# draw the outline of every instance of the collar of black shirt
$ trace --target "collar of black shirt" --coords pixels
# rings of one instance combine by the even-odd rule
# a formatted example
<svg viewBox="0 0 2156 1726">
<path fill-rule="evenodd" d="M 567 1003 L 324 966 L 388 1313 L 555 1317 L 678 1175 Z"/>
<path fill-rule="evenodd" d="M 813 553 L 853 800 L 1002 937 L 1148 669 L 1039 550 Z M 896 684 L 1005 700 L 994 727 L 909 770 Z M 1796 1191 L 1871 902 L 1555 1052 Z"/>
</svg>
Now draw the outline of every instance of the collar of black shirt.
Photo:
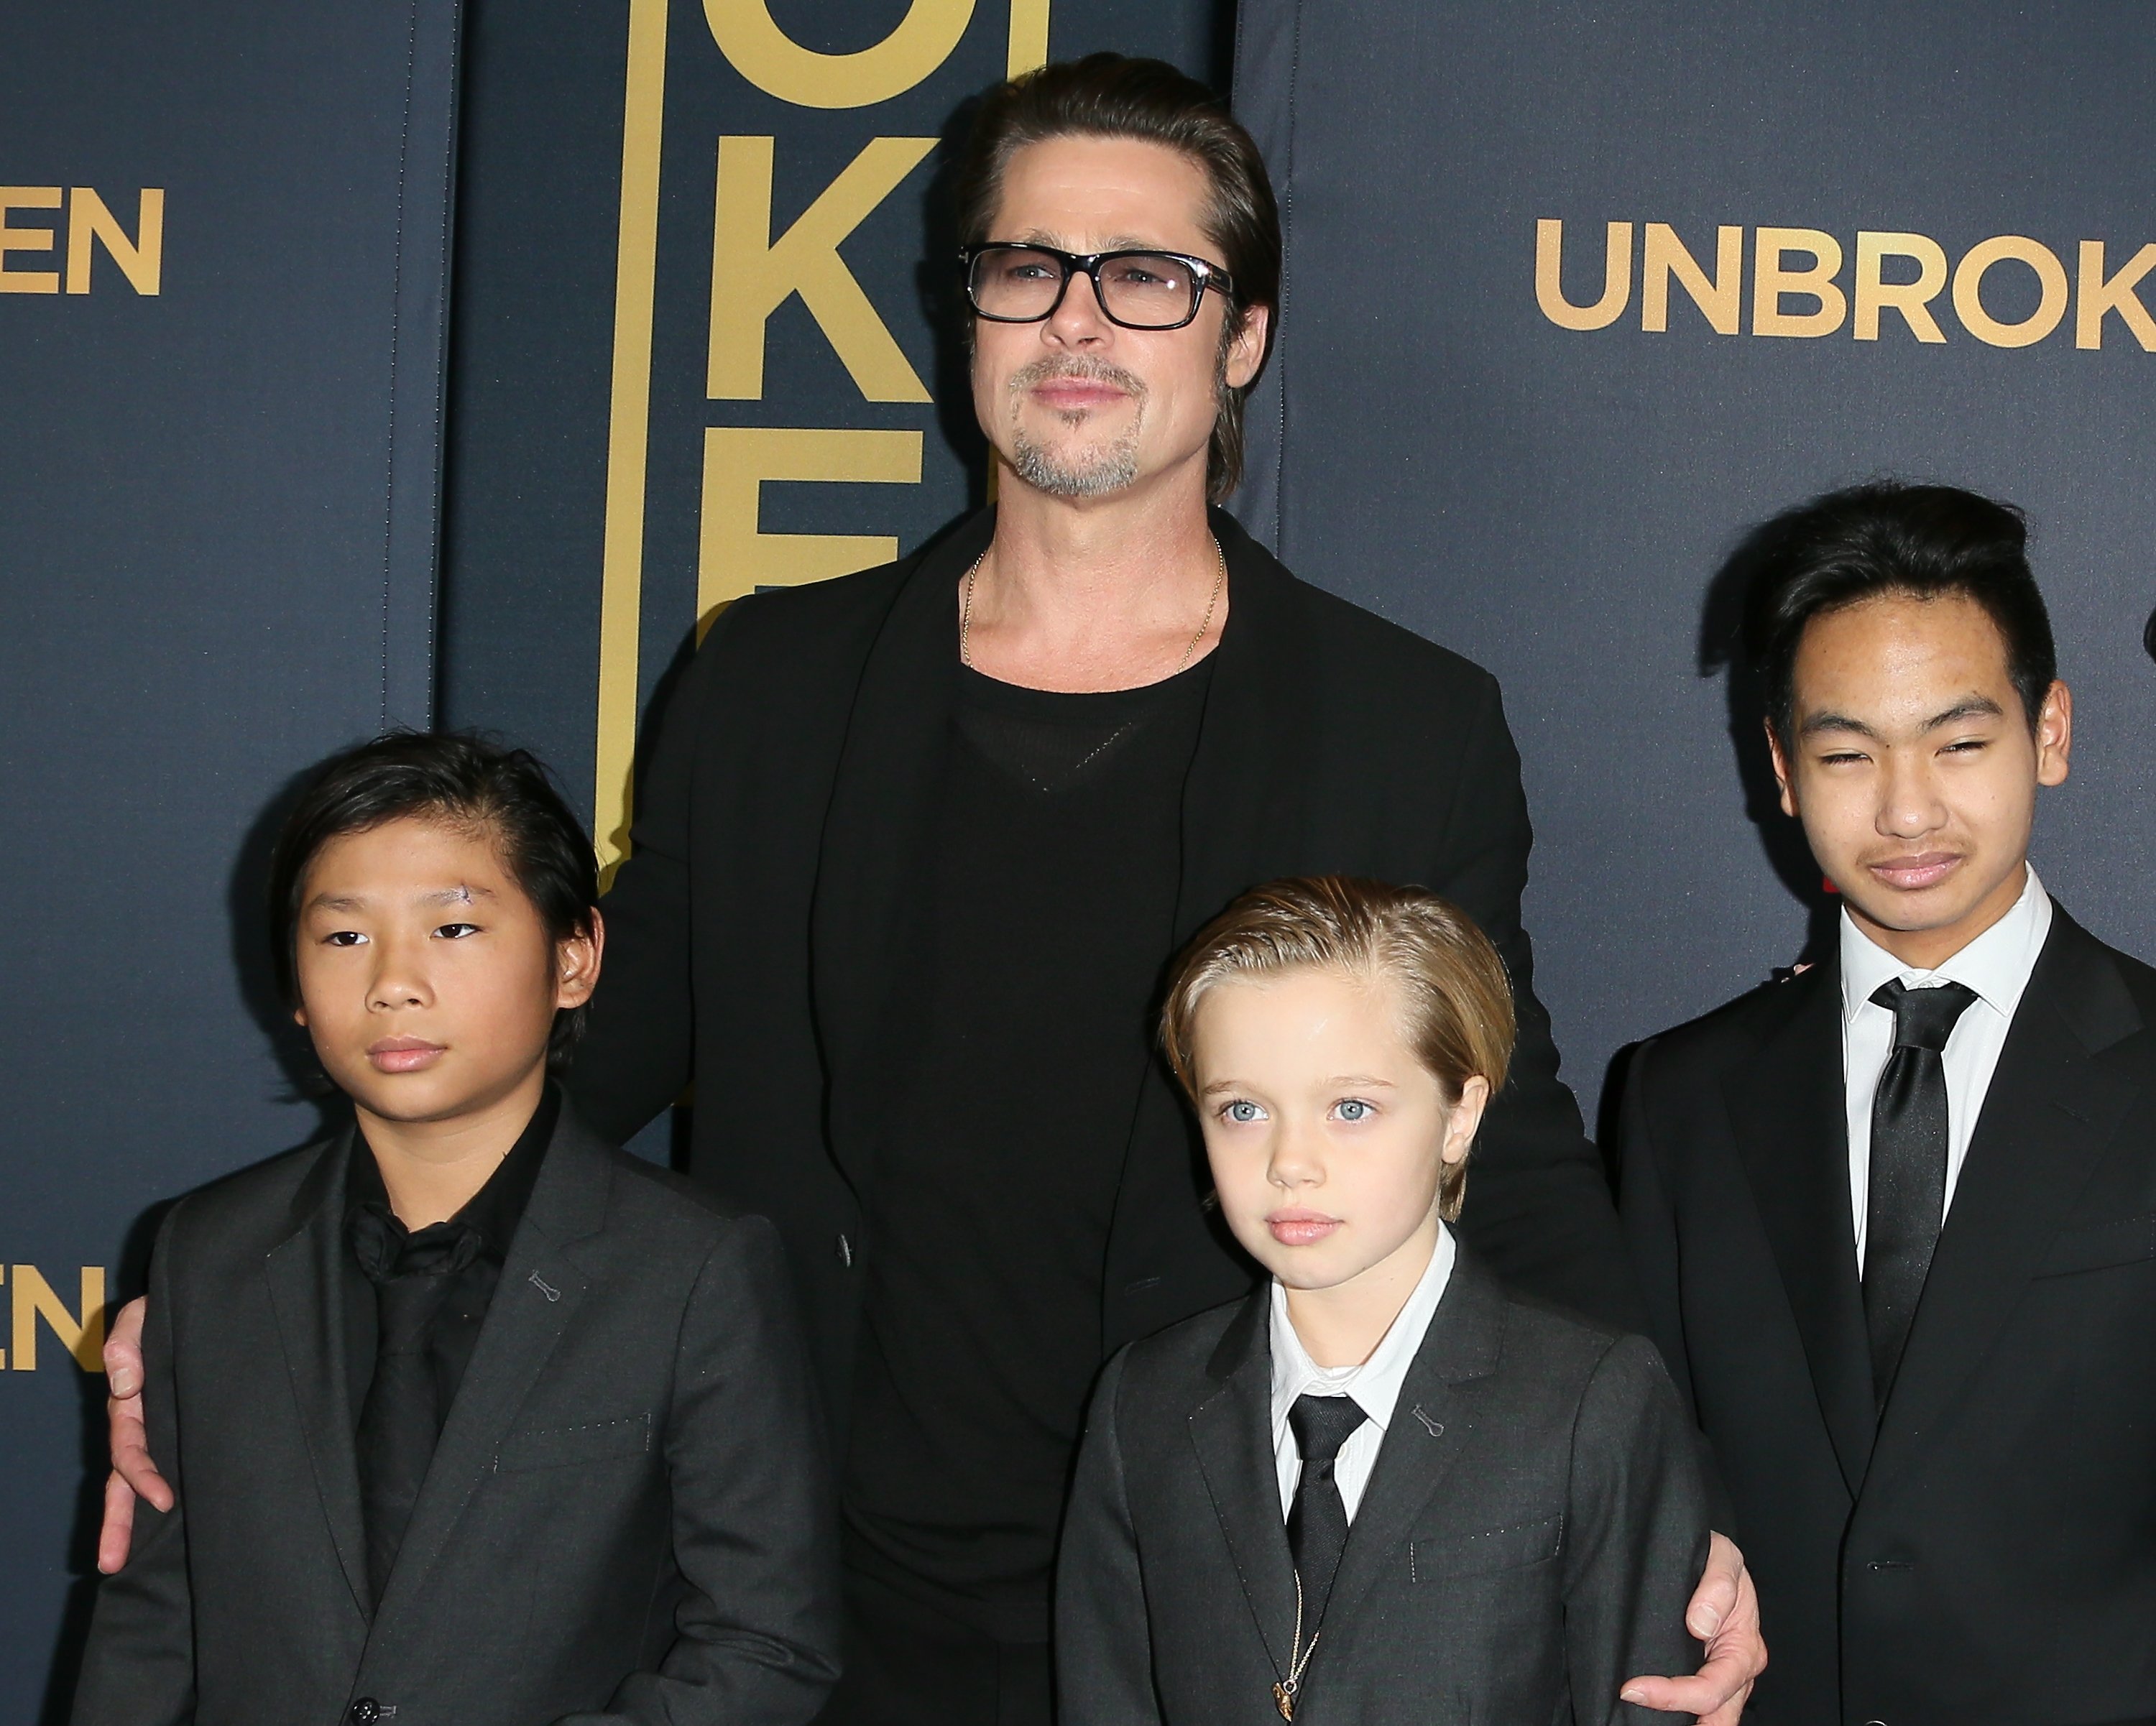
<svg viewBox="0 0 2156 1726">
<path fill-rule="evenodd" d="M 558 1120 L 562 1102 L 557 1085 L 550 1078 L 532 1116 L 510 1150 L 477 1193 L 447 1222 L 435 1227 L 454 1231 L 470 1230 L 480 1237 L 480 1253 L 499 1265 L 506 1260 L 508 1247 L 525 1211 Z M 369 1207 L 386 1219 L 395 1237 L 402 1242 L 409 1232 L 392 1211 L 376 1160 L 362 1132 L 354 1128 L 346 1180 L 346 1234 L 350 1239 L 352 1219 Z"/>
</svg>

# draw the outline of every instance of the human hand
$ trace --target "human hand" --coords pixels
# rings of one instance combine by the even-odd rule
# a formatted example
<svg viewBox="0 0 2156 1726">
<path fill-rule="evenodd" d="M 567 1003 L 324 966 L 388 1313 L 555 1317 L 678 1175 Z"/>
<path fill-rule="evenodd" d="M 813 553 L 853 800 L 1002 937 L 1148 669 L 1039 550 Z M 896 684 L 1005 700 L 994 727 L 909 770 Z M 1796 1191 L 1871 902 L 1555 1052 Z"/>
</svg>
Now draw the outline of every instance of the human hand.
<svg viewBox="0 0 2156 1726">
<path fill-rule="evenodd" d="M 126 1303 L 112 1322 L 102 1354 L 108 1381 L 109 1437 L 113 1471 L 106 1484 L 97 1558 L 100 1572 L 114 1575 L 124 1566 L 131 1545 L 135 1504 L 138 1495 L 162 1512 L 172 1509 L 176 1497 L 148 1454 L 141 1399 L 144 1371 L 141 1343 L 146 1302 L 141 1297 Z"/>
<path fill-rule="evenodd" d="M 1706 1661 L 1697 1673 L 1690 1677 L 1642 1677 L 1631 1679 L 1620 1692 L 1621 1700 L 1654 1709 L 1696 1716 L 1700 1726 L 1737 1726 L 1757 1677 L 1766 1667 L 1768 1655 L 1761 1633 L 1757 1594 L 1738 1547 L 1724 1535 L 1714 1534 L 1704 1574 L 1687 1609 L 1686 1626 L 1705 1646 Z"/>
</svg>

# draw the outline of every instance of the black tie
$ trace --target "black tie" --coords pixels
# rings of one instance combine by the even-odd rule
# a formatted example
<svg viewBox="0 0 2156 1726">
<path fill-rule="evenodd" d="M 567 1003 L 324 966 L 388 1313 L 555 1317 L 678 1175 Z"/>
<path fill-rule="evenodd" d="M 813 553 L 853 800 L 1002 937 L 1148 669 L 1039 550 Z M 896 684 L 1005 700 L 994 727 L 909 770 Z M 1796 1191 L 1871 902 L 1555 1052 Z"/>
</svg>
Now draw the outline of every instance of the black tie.
<svg viewBox="0 0 2156 1726">
<path fill-rule="evenodd" d="M 1897 978 L 1881 986 L 1870 999 L 1896 1015 L 1894 1047 L 1878 1082 L 1873 1099 L 1863 1292 L 1876 1406 L 1884 1408 L 1943 1223 L 1948 1137 L 1948 1102 L 1942 1053 L 1960 1015 L 1978 997 L 1957 982 L 1909 990 Z"/>
<path fill-rule="evenodd" d="M 1367 1420 L 1366 1413 L 1350 1396 L 1299 1396 L 1290 1411 L 1290 1423 L 1303 1465 L 1286 1528 L 1302 1593 L 1303 1623 L 1307 1631 L 1321 1620 L 1348 1532 L 1348 1518 L 1335 1477 L 1335 1460 L 1342 1445 Z"/>
<path fill-rule="evenodd" d="M 429 1346 L 436 1319 L 455 1276 L 470 1264 L 483 1243 L 477 1232 L 459 1222 L 443 1222 L 407 1235 L 401 1226 L 370 1205 L 353 1216 L 351 1233 L 361 1267 L 376 1289 L 378 1334 L 375 1367 L 357 1429 L 356 1445 L 370 1577 L 375 1606 L 379 1606 L 441 1432 L 443 1420 Z"/>
</svg>

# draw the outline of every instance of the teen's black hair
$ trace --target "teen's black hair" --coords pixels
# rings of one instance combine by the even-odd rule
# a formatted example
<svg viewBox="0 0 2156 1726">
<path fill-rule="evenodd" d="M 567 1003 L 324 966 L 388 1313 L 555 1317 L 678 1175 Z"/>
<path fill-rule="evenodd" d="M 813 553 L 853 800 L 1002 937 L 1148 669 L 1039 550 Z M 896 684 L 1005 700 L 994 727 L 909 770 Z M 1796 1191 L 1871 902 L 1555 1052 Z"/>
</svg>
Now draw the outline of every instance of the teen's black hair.
<svg viewBox="0 0 2156 1726">
<path fill-rule="evenodd" d="M 268 908 L 276 976 L 286 1001 L 296 1004 L 295 950 L 300 895 L 310 864 L 329 842 L 408 817 L 431 818 L 486 832 L 511 876 L 535 907 L 551 940 L 557 941 L 590 931 L 599 889 L 592 843 L 541 762 L 526 750 L 502 746 L 471 734 L 398 730 L 342 752 L 322 764 L 285 821 L 272 855 Z M 549 1065 L 562 1066 L 583 1028 L 584 1006 L 557 1012 L 549 1045 Z"/>
<path fill-rule="evenodd" d="M 1760 673 L 1768 718 L 1784 739 L 1794 729 L 1794 666 L 1804 628 L 1815 617 L 1882 595 L 1962 595 L 1982 607 L 2004 638 L 2009 672 L 2032 730 L 2056 673 L 2056 648 L 2047 612 L 2026 556 L 2026 520 L 2019 508 L 1949 486 L 1878 480 L 1822 495 L 1767 523 L 1753 537 L 1757 572 L 1746 599 L 1743 633 L 1748 653 Z"/>
</svg>

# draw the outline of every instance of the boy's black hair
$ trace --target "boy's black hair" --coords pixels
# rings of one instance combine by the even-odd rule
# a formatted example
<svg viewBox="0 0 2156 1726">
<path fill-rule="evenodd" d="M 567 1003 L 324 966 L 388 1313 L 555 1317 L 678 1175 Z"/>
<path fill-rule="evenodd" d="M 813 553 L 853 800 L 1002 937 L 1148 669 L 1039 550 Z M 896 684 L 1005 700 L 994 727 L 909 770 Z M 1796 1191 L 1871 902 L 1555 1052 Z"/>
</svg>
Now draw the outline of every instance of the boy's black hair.
<svg viewBox="0 0 2156 1726">
<path fill-rule="evenodd" d="M 398 730 L 341 753 L 322 764 L 284 823 L 272 856 L 268 907 L 276 976 L 287 1003 L 297 1004 L 295 951 L 300 897 L 309 865 L 329 842 L 404 817 L 418 817 L 484 831 L 496 846 L 509 873 L 535 907 L 552 941 L 590 932 L 598 892 L 595 856 L 589 839 L 541 762 L 526 750 L 502 746 L 471 734 Z M 549 1065 L 562 1066 L 582 1030 L 585 1007 L 558 1011 L 549 1043 Z"/>
<path fill-rule="evenodd" d="M 2056 672 L 2056 648 L 2046 609 L 2027 560 L 2025 519 L 2019 508 L 1954 487 L 1880 480 L 1822 495 L 1767 523 L 1753 538 L 1757 571 L 1744 605 L 1744 637 L 1748 654 L 1761 674 L 1768 714 L 1779 735 L 1787 740 L 1794 726 L 1794 666 L 1804 628 L 1814 617 L 1876 597 L 1899 593 L 1922 597 L 1958 593 L 1983 607 L 2005 643 L 2009 673 L 2033 730 Z"/>
</svg>

